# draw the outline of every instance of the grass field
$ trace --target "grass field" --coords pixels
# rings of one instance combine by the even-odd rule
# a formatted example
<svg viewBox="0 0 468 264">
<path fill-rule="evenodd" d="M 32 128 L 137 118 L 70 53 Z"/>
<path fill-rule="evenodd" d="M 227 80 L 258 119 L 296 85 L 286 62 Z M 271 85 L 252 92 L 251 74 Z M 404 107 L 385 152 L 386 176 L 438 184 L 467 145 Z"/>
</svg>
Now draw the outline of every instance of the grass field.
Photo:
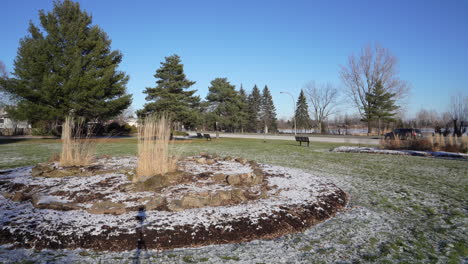
<svg viewBox="0 0 468 264">
<path fill-rule="evenodd" d="M 265 143 L 261 140 L 239 139 L 222 139 L 218 141 L 195 140 L 189 143 L 180 143 L 173 145 L 184 155 L 196 154 L 203 151 L 228 156 L 240 156 L 260 162 L 302 169 L 313 174 L 326 177 L 351 195 L 349 208 L 334 218 L 299 234 L 288 235 L 274 240 L 206 247 L 195 249 L 184 249 L 161 252 L 149 252 L 146 257 L 141 259 L 141 263 L 338 263 L 468 263 L 468 211 L 468 162 L 464 161 L 418 157 L 328 152 L 331 148 L 344 144 L 314 143 L 309 147 L 300 147 L 293 141 L 272 140 Z M 42 140 L 0 140 L 0 169 L 30 165 L 47 160 L 52 154 L 60 150 L 60 141 L 52 139 Z M 79 261 L 87 263 L 133 263 L 134 252 L 114 253 L 101 253 L 81 251 L 56 251 L 10 250 L 0 247 L 0 257 L 15 254 L 33 260 Z M 136 139 L 112 139 L 99 142 L 97 150 L 99 155 L 136 155 Z"/>
</svg>

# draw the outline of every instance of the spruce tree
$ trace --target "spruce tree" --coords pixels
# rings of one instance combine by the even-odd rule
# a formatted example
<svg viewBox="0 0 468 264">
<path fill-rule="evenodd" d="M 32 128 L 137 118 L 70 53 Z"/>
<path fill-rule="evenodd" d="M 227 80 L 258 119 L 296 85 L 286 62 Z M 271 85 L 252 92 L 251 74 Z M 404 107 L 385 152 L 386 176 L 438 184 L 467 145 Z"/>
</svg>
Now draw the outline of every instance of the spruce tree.
<svg viewBox="0 0 468 264">
<path fill-rule="evenodd" d="M 262 92 L 262 98 L 261 111 L 260 118 L 264 127 L 265 134 L 269 132 L 268 131 L 272 132 L 276 132 L 277 130 L 277 124 L 276 111 L 272 98 L 271 94 L 267 86 L 265 86 Z"/>
<path fill-rule="evenodd" d="M 187 128 L 192 128 L 198 124 L 200 116 L 199 108 L 200 100 L 199 96 L 194 96 L 195 90 L 187 90 L 196 83 L 187 79 L 179 55 L 171 55 L 173 56 L 165 57 L 165 62 L 161 62 L 161 67 L 157 69 L 154 77 L 157 79 L 155 88 L 149 87 L 143 92 L 147 95 L 146 100 L 151 102 L 145 104 L 143 108 L 136 113 L 141 117 L 153 113 L 165 113 L 170 115 L 172 121 L 179 122 Z"/>
<path fill-rule="evenodd" d="M 248 127 L 251 132 L 256 132 L 261 129 L 263 128 L 261 123 L 260 122 L 260 114 L 262 102 L 262 97 L 260 93 L 260 91 L 256 85 L 255 84 L 248 98 Z"/>
<path fill-rule="evenodd" d="M 296 126 L 299 128 L 305 129 L 309 129 L 311 126 L 311 119 L 309 115 L 309 113 L 307 101 L 304 93 L 302 89 L 301 91 L 296 104 L 295 118 L 296 122 Z"/>
<path fill-rule="evenodd" d="M 396 94 L 394 93 L 387 92 L 384 88 L 381 81 L 377 81 L 370 93 L 366 93 L 366 98 L 368 105 L 365 109 L 365 117 L 364 121 L 369 122 L 373 120 L 378 120 L 378 131 L 380 136 L 381 121 L 394 121 L 395 112 L 399 107 L 395 105 L 395 98 Z"/>
<path fill-rule="evenodd" d="M 88 119 L 100 120 L 117 116 L 131 104 L 131 95 L 126 95 L 126 85 L 129 77 L 123 72 L 116 70 L 122 60 L 122 54 L 118 51 L 111 51 L 111 41 L 105 32 L 96 25 L 92 25 L 92 19 L 89 14 L 81 10 L 79 3 L 68 0 L 54 2 L 54 6 L 52 12 L 39 11 L 40 27 L 30 23 L 29 28 L 29 35 L 21 39 L 14 65 L 13 77 L 5 84 L 6 88 L 18 101 L 17 106 L 9 110 L 13 118 L 28 120 L 33 123 L 40 120 L 48 122 L 49 128 L 62 122 L 66 116 L 71 114 Z"/>
<path fill-rule="evenodd" d="M 242 83 L 241 86 L 239 90 L 240 110 L 239 117 L 239 127 L 242 133 L 243 133 L 245 129 L 246 129 L 249 121 L 248 119 L 249 115 L 248 104 L 248 97 L 244 89 L 243 88 Z"/>
<path fill-rule="evenodd" d="M 209 92 L 206 99 L 209 104 L 209 111 L 213 114 L 212 117 L 211 122 L 218 122 L 218 129 L 224 129 L 233 132 L 235 128 L 239 126 L 240 120 L 239 114 L 241 110 L 242 105 L 241 100 L 239 93 L 235 90 L 235 86 L 230 84 L 227 78 L 217 78 L 211 81 L 211 85 L 209 88 Z M 213 123 L 210 125 L 213 126 Z"/>
</svg>

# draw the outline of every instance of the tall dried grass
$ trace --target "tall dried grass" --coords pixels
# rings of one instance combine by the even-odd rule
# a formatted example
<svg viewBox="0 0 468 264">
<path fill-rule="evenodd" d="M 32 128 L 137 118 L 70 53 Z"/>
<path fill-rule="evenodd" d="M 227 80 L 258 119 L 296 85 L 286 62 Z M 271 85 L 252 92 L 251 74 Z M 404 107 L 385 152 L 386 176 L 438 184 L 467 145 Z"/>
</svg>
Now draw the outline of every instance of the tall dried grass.
<svg viewBox="0 0 468 264">
<path fill-rule="evenodd" d="M 449 135 L 446 138 L 441 135 L 437 134 L 432 137 L 401 140 L 397 137 L 395 139 L 381 140 L 380 144 L 383 148 L 388 149 L 404 149 L 408 150 L 431 151 L 438 151 L 457 152 L 468 153 L 468 136 L 464 135 L 459 138 Z"/>
<path fill-rule="evenodd" d="M 170 131 L 170 121 L 167 116 L 163 115 L 159 116 L 151 115 L 146 117 L 138 128 L 138 160 L 136 177 L 133 178 L 134 182 L 143 180 L 156 175 L 163 175 L 169 172 L 172 172 L 176 170 L 176 166 L 177 158 L 170 155 L 169 151 Z"/>
<path fill-rule="evenodd" d="M 91 134 L 89 129 L 85 132 L 84 124 L 84 120 L 82 119 L 75 120 L 74 118 L 70 117 L 66 117 L 65 121 L 62 127 L 62 150 L 60 156 L 59 162 L 61 166 L 83 166 L 90 165 L 94 159 L 96 147 L 95 143 L 91 140 L 89 138 Z"/>
</svg>

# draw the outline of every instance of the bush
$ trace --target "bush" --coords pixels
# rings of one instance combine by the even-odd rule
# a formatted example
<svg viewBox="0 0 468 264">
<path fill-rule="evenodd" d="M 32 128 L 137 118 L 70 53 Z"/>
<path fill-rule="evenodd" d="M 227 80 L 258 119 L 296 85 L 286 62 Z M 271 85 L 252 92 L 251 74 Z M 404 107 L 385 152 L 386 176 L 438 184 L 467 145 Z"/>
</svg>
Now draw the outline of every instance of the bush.
<svg viewBox="0 0 468 264">
<path fill-rule="evenodd" d="M 127 124 L 126 123 L 121 125 L 120 123 L 116 122 L 112 122 L 104 127 L 104 134 L 105 134 L 109 136 L 121 136 L 133 134 L 138 132 L 137 128 L 135 126 L 131 126 Z"/>
</svg>

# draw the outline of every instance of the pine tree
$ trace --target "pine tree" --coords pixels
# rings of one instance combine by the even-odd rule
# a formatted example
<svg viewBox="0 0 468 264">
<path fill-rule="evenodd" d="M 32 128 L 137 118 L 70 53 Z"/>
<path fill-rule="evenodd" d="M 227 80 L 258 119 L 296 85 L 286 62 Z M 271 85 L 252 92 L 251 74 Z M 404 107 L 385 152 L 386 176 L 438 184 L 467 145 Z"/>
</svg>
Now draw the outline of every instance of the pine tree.
<svg viewBox="0 0 468 264">
<path fill-rule="evenodd" d="M 396 114 L 394 111 L 398 109 L 399 107 L 395 105 L 395 93 L 386 92 L 383 86 L 381 81 L 377 81 L 370 93 L 366 93 L 366 98 L 368 105 L 365 109 L 365 117 L 364 121 L 369 122 L 373 120 L 378 120 L 378 130 L 379 136 L 381 131 L 381 121 L 394 121 L 394 117 Z"/>
<path fill-rule="evenodd" d="M 299 128 L 305 129 L 309 129 L 311 126 L 311 119 L 309 115 L 309 113 L 307 101 L 304 93 L 302 89 L 301 91 L 296 104 L 296 109 L 295 113 L 296 125 Z"/>
<path fill-rule="evenodd" d="M 276 111 L 272 98 L 271 94 L 267 86 L 265 86 L 262 92 L 262 98 L 261 111 L 260 118 L 264 127 L 265 134 L 269 132 L 268 131 L 272 132 L 276 132 L 277 130 L 277 124 Z"/>
<path fill-rule="evenodd" d="M 239 117 L 239 126 L 242 133 L 243 133 L 247 126 L 249 121 L 248 118 L 249 114 L 248 107 L 248 97 L 244 89 L 243 88 L 242 83 L 241 86 L 239 90 L 240 110 Z"/>
<path fill-rule="evenodd" d="M 161 67 L 157 69 L 154 77 L 157 79 L 155 88 L 149 87 L 143 92 L 147 95 L 146 100 L 151 102 L 145 104 L 143 109 L 140 110 L 136 113 L 141 117 L 153 113 L 165 113 L 170 115 L 172 121 L 179 122 L 187 128 L 192 128 L 199 123 L 200 113 L 198 108 L 200 103 L 200 99 L 199 96 L 194 96 L 195 90 L 186 90 L 196 83 L 187 79 L 184 73 L 183 65 L 178 55 L 173 55 L 165 58 L 165 62 L 161 62 Z"/>
<path fill-rule="evenodd" d="M 239 114 L 241 110 L 242 105 L 241 100 L 239 93 L 235 90 L 235 86 L 230 84 L 227 78 L 217 78 L 211 81 L 211 85 L 209 88 L 209 92 L 206 98 L 209 105 L 208 110 L 213 114 L 212 117 L 211 122 L 218 122 L 218 129 L 223 129 L 228 131 L 233 132 L 235 128 L 239 126 L 240 120 Z"/>
<path fill-rule="evenodd" d="M 256 132 L 262 129 L 262 124 L 260 122 L 260 114 L 262 102 L 262 97 L 260 93 L 260 91 L 256 85 L 254 85 L 254 86 L 251 93 L 248 98 L 248 122 L 249 126 L 248 127 L 250 132 Z"/>
<path fill-rule="evenodd" d="M 21 40 L 14 66 L 13 77 L 9 79 L 6 88 L 18 101 L 17 105 L 9 113 L 16 119 L 28 120 L 33 123 L 40 120 L 48 122 L 50 128 L 62 122 L 66 116 L 71 114 L 88 119 L 100 120 L 116 116 L 128 107 L 131 103 L 131 95 L 126 95 L 126 85 L 129 77 L 123 72 L 117 70 L 119 64 L 122 60 L 122 54 L 118 51 L 111 51 L 111 39 L 96 25 L 92 25 L 92 19 L 90 15 L 80 9 L 79 3 L 68 0 L 54 2 L 54 9 L 46 14 L 42 9 L 39 13 L 40 27 L 30 23 L 29 28 L 29 34 Z"/>
</svg>

